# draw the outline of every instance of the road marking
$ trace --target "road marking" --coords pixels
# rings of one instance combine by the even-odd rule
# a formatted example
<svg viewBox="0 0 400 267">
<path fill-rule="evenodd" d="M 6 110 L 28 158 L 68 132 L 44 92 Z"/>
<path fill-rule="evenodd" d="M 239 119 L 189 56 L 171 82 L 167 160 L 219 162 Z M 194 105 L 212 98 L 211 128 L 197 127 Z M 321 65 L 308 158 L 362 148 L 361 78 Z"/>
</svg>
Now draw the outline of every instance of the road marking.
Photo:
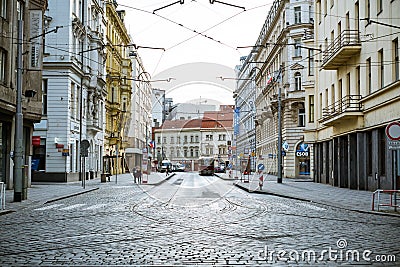
<svg viewBox="0 0 400 267">
<path fill-rule="evenodd" d="M 96 204 L 94 205 L 93 205 L 83 209 L 84 210 L 91 210 L 98 209 L 102 208 L 106 206 L 106 204 Z"/>
<path fill-rule="evenodd" d="M 33 210 L 39 211 L 46 210 L 61 206 L 63 204 L 55 204 L 51 205 L 35 209 Z"/>
<path fill-rule="evenodd" d="M 296 204 L 307 208 L 308 208 L 318 211 L 323 211 L 327 210 L 324 208 L 320 208 L 322 207 L 315 206 L 311 204 L 305 203 L 298 203 Z"/>
<path fill-rule="evenodd" d="M 69 210 L 77 208 L 83 206 L 87 205 L 85 204 L 73 204 L 75 205 L 71 205 L 63 208 L 60 208 L 60 210 Z"/>
</svg>

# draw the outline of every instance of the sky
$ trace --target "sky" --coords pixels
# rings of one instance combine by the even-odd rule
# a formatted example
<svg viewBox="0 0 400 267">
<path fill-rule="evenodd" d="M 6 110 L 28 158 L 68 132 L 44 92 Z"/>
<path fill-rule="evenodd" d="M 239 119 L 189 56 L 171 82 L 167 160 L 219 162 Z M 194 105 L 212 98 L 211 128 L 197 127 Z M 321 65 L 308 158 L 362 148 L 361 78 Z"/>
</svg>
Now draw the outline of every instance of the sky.
<svg viewBox="0 0 400 267">
<path fill-rule="evenodd" d="M 273 1 L 269 0 L 229 0 L 219 1 L 246 8 L 244 9 L 219 3 L 210 4 L 210 0 L 185 0 L 183 4 L 177 3 L 171 6 L 157 11 L 153 14 L 154 10 L 175 2 L 177 0 L 118 0 L 118 10 L 126 10 L 125 25 L 134 43 L 139 46 L 162 48 L 166 50 L 139 48 L 138 52 L 142 59 L 147 72 L 155 77 L 162 72 L 177 66 L 189 63 L 204 62 L 226 66 L 232 69 L 232 76 L 234 77 L 233 68 L 239 64 L 240 57 L 249 55 L 250 49 L 237 49 L 238 46 L 249 46 L 254 45 Z M 174 102 L 182 102 L 186 100 L 198 98 L 208 98 L 227 103 L 229 97 L 229 105 L 233 102 L 232 94 L 228 95 L 226 91 L 217 86 L 213 86 L 213 80 L 208 85 L 203 83 L 197 86 L 192 83 L 187 87 L 179 85 L 179 91 L 170 90 L 169 94 L 174 95 Z M 218 96 L 213 96 L 212 89 L 206 87 L 215 87 L 215 92 L 220 91 Z M 216 72 L 214 77 L 218 77 L 222 75 Z M 198 35 L 199 31 L 206 36 Z M 185 98 L 185 93 L 190 96 Z"/>
</svg>

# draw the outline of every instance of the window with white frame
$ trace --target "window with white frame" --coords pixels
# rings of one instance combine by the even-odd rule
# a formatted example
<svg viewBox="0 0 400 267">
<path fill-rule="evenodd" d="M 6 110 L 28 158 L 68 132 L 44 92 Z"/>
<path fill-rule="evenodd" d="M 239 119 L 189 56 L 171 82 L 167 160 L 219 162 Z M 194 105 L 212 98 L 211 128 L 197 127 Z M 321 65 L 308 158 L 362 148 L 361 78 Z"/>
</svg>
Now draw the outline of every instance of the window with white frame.
<svg viewBox="0 0 400 267">
<path fill-rule="evenodd" d="M 297 24 L 301 23 L 301 8 L 299 5 L 298 7 L 294 7 L 294 14 L 295 20 L 295 24 Z"/>
<path fill-rule="evenodd" d="M 298 110 L 298 126 L 300 127 L 304 127 L 305 125 L 305 111 L 304 107 L 300 108 Z"/>
<path fill-rule="evenodd" d="M 295 80 L 295 90 L 298 91 L 302 89 L 301 84 L 301 74 L 300 72 L 296 72 L 294 76 Z"/>
<path fill-rule="evenodd" d="M 300 57 L 301 55 L 301 39 L 295 39 L 294 41 L 295 45 L 294 48 L 295 46 L 294 56 L 296 57 Z"/>
<path fill-rule="evenodd" d="M 4 18 L 5 20 L 7 17 L 7 1 L 9 0 L 0 0 L 0 17 Z"/>
<path fill-rule="evenodd" d="M 6 80 L 6 60 L 7 54 L 4 50 L 0 49 L 0 83 L 4 83 Z"/>
</svg>

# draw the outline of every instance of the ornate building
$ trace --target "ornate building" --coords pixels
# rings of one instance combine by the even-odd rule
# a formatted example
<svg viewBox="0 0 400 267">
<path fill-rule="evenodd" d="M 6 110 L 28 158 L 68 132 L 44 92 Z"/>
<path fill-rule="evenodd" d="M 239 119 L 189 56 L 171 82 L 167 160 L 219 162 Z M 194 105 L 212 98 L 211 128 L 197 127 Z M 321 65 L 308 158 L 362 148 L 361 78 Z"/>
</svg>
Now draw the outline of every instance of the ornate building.
<svg viewBox="0 0 400 267">
<path fill-rule="evenodd" d="M 124 172 L 128 170 L 125 157 L 125 148 L 129 146 L 128 140 L 126 138 L 126 127 L 131 115 L 130 104 L 131 106 L 132 82 L 132 63 L 129 57 L 129 49 L 128 45 L 131 43 L 130 38 L 124 24 L 125 11 L 117 11 L 117 3 L 109 1 L 106 4 L 106 52 L 107 56 L 106 61 L 106 70 L 107 74 L 106 81 L 107 98 L 105 107 L 106 111 L 105 143 L 104 168 L 104 172 L 114 174 Z"/>
<path fill-rule="evenodd" d="M 33 178 L 36 181 L 66 182 L 81 179 L 80 173 L 88 177 L 90 172 L 92 178 L 102 170 L 102 166 L 104 127 L 104 99 L 106 95 L 105 84 L 105 69 L 104 65 L 105 55 L 103 51 L 105 43 L 105 5 L 103 0 L 91 0 L 79 1 L 72 0 L 68 1 L 49 1 L 49 5 L 45 15 L 45 56 L 43 64 L 43 114 L 42 119 L 35 127 L 35 136 L 40 137 L 40 146 L 35 148 L 33 155 L 36 166 Z M 87 140 L 88 147 L 86 155 L 80 151 L 82 140 Z M 83 161 L 81 156 L 85 156 L 85 165 Z"/>
</svg>

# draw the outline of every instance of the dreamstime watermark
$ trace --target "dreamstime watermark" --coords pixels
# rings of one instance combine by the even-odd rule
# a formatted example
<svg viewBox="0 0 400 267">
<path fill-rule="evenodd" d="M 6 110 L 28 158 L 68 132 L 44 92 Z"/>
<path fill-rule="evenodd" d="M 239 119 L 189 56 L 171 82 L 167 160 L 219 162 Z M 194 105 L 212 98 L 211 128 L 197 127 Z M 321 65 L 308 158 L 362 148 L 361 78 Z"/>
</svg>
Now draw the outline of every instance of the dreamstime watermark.
<svg viewBox="0 0 400 267">
<path fill-rule="evenodd" d="M 346 239 L 338 239 L 335 248 L 327 247 L 319 251 L 311 249 L 305 250 L 284 249 L 274 250 L 265 245 L 264 250 L 258 251 L 258 259 L 269 263 L 280 262 L 305 262 L 309 263 L 326 262 L 376 262 L 396 262 L 396 255 L 390 254 L 376 254 L 371 250 L 367 249 L 363 250 L 351 249 L 347 248 L 348 244 Z"/>
</svg>

